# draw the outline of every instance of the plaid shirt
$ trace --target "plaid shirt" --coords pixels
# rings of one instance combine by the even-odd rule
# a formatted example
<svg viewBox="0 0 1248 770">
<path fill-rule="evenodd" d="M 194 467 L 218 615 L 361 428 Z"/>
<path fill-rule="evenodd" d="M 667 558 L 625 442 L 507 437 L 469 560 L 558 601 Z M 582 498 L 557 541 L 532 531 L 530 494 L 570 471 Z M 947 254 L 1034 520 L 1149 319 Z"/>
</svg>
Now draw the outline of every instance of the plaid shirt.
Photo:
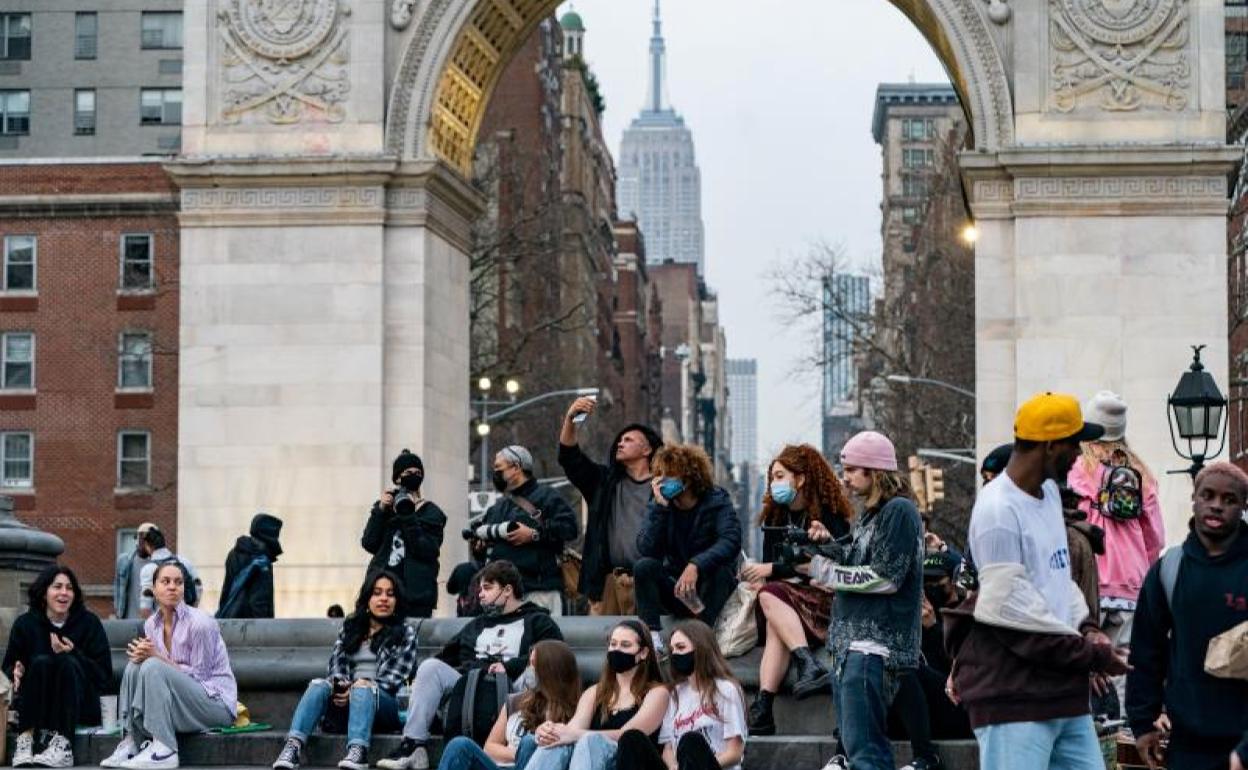
<svg viewBox="0 0 1248 770">
<path fill-rule="evenodd" d="M 402 685 L 413 676 L 417 660 L 418 652 L 416 629 L 411 625 L 404 623 L 404 635 L 402 645 L 387 645 L 377 653 L 377 671 L 376 684 L 383 690 L 392 695 L 396 694 Z M 330 678 L 353 682 L 356 665 L 353 655 L 345 651 L 343 637 L 340 632 L 331 653 L 328 669 Z"/>
</svg>

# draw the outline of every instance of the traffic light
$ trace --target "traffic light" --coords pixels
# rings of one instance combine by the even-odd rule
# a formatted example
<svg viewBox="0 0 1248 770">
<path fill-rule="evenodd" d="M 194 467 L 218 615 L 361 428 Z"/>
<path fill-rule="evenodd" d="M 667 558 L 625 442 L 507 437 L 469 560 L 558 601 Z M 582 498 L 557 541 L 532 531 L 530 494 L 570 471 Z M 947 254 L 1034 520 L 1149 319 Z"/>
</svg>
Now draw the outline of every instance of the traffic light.
<svg viewBox="0 0 1248 770">
<path fill-rule="evenodd" d="M 926 512 L 928 508 L 926 492 L 927 488 L 926 473 L 929 469 L 917 456 L 911 455 L 908 460 L 910 486 L 915 499 L 916 507 L 922 512 Z"/>
<path fill-rule="evenodd" d="M 943 499 L 945 495 L 944 492 L 943 469 L 924 466 L 924 479 L 925 483 L 924 500 L 930 508 L 935 503 Z"/>
</svg>

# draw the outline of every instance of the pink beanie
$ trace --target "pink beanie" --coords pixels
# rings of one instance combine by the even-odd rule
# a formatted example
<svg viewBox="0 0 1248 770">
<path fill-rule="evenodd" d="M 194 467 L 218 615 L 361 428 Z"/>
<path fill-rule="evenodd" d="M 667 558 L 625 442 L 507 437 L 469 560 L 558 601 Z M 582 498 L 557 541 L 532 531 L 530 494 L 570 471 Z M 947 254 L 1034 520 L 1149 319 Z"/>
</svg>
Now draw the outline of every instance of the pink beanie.
<svg viewBox="0 0 1248 770">
<path fill-rule="evenodd" d="M 842 465 L 867 469 L 894 471 L 898 469 L 895 447 L 887 437 L 875 431 L 862 431 L 850 438 L 844 445 L 840 455 Z"/>
</svg>

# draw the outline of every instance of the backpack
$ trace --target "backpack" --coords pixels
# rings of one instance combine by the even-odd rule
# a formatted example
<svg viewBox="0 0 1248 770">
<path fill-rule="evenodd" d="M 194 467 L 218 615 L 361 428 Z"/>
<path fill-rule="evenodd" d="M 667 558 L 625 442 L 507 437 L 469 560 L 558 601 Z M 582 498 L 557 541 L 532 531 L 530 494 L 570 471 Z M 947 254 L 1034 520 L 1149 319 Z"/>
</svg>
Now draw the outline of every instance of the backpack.
<svg viewBox="0 0 1248 770">
<path fill-rule="evenodd" d="M 444 740 L 448 741 L 455 736 L 466 736 L 479 746 L 484 745 L 494 724 L 510 693 L 510 682 L 506 673 L 488 673 L 485 668 L 475 667 L 457 681 L 444 705 L 442 719 Z"/>
<path fill-rule="evenodd" d="M 1103 478 L 1096 502 L 1097 509 L 1103 514 L 1119 521 L 1129 521 L 1140 518 L 1143 508 L 1143 480 L 1139 471 L 1127 464 L 1109 464 Z"/>
<path fill-rule="evenodd" d="M 219 619 L 237 618 L 242 610 L 243 604 L 247 597 L 246 588 L 252 578 L 262 572 L 270 570 L 270 559 L 263 554 L 256 557 L 250 562 L 236 575 L 229 588 L 228 594 L 222 598 L 215 617 Z"/>
<path fill-rule="evenodd" d="M 184 581 L 184 596 L 183 601 L 188 605 L 194 607 L 198 605 L 199 599 L 199 587 L 196 583 L 194 578 L 187 566 L 175 556 L 171 558 L 160 560 L 156 562 L 157 565 L 176 564 L 181 571 Z"/>
</svg>

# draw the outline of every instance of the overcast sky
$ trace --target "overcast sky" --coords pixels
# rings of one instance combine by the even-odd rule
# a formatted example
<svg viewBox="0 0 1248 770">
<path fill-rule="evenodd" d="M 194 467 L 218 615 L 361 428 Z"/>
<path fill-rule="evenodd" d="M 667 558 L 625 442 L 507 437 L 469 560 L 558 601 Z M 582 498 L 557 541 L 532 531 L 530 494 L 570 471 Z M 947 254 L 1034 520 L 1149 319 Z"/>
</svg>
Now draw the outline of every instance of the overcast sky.
<svg viewBox="0 0 1248 770">
<path fill-rule="evenodd" d="M 876 85 L 881 82 L 948 82 L 934 52 L 908 20 L 885 0 L 802 0 L 764 4 L 757 0 L 666 0 L 662 7 L 670 101 L 692 130 L 701 173 L 708 283 L 718 292 L 730 357 L 759 359 L 759 452 L 766 459 L 785 442 L 808 441 L 819 446 L 819 374 L 795 375 L 795 365 L 814 342 L 783 327 L 770 310 L 763 275 L 771 265 L 802 254 L 817 240 L 841 245 L 859 265 L 879 264 L 880 242 L 881 159 L 870 132 Z M 605 126 L 609 147 L 618 156 L 621 134 L 644 103 L 652 0 L 575 0 L 574 7 L 586 22 L 585 55 L 599 80 L 606 103 Z"/>
</svg>

